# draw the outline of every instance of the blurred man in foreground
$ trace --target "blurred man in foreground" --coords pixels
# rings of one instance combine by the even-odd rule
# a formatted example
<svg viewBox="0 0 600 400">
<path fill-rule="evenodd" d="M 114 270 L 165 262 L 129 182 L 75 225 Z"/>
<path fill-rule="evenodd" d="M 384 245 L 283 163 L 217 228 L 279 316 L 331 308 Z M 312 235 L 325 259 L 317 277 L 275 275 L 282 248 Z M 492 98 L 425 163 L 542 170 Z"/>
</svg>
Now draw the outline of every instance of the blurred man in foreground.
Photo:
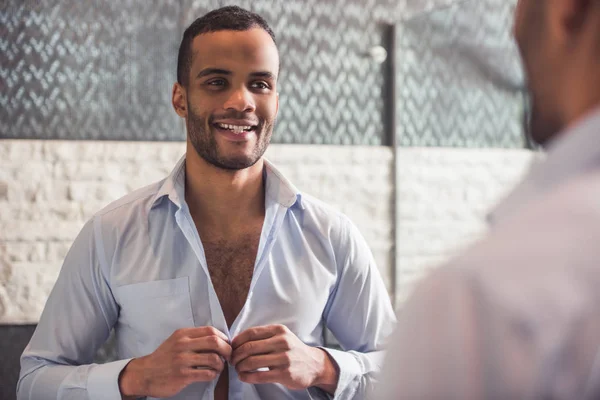
<svg viewBox="0 0 600 400">
<path fill-rule="evenodd" d="M 373 399 L 600 399 L 600 0 L 520 0 L 516 11 L 515 34 L 527 73 L 532 103 L 530 130 L 531 137 L 547 149 L 547 159 L 535 167 L 524 181 L 492 214 L 493 227 L 489 235 L 464 254 L 438 270 L 418 286 L 413 296 L 399 313 L 398 330 L 392 340 L 383 386 Z"/>
</svg>

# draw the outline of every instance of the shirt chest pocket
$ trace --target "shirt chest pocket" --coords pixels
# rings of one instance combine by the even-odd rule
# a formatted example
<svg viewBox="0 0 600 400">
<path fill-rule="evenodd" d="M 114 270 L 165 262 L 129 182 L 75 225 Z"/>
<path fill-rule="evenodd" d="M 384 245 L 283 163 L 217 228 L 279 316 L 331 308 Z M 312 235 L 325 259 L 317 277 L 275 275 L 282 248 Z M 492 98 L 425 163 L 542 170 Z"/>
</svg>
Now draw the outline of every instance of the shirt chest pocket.
<svg viewBox="0 0 600 400">
<path fill-rule="evenodd" d="M 122 286 L 116 289 L 114 293 L 116 298 L 120 305 L 119 326 L 121 330 L 120 334 L 133 336 L 137 342 L 141 357 L 152 352 L 177 329 L 193 327 L 194 323 L 191 305 L 188 276 L 180 278 L 139 283 Z"/>
</svg>

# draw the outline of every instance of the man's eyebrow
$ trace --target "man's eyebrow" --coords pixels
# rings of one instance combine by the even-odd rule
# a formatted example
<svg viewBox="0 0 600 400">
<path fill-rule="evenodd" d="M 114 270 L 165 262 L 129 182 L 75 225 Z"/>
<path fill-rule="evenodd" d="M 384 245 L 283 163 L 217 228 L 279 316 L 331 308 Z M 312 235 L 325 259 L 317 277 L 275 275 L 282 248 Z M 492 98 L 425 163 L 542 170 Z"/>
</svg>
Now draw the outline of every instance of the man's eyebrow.
<svg viewBox="0 0 600 400">
<path fill-rule="evenodd" d="M 269 79 L 275 79 L 275 75 L 273 73 L 266 71 L 261 71 L 257 72 L 254 72 L 250 74 L 251 77 L 255 77 Z"/>
<path fill-rule="evenodd" d="M 218 68 L 206 68 L 198 73 L 196 79 L 202 78 L 211 75 L 232 75 L 232 72 L 230 71 Z"/>
<path fill-rule="evenodd" d="M 198 73 L 196 78 L 199 79 L 207 76 L 214 75 L 223 75 L 230 76 L 234 73 L 231 71 L 219 68 L 206 68 Z M 274 80 L 276 79 L 276 75 L 271 72 L 267 71 L 258 71 L 250 73 L 250 77 L 255 78 L 260 78 Z"/>
</svg>

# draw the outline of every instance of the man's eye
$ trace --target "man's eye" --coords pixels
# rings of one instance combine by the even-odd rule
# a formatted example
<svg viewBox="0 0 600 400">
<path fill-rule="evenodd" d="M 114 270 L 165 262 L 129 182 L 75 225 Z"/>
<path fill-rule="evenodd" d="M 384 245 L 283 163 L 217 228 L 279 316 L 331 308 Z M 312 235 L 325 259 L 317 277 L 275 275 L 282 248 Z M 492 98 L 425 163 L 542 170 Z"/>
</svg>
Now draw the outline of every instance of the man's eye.
<svg viewBox="0 0 600 400">
<path fill-rule="evenodd" d="M 254 82 L 252 85 L 252 87 L 260 89 L 268 89 L 269 87 L 269 85 L 267 83 L 263 82 Z"/>
<path fill-rule="evenodd" d="M 221 79 L 216 79 L 218 80 L 214 80 L 207 82 L 207 85 L 212 86 L 223 86 L 225 85 L 225 81 Z"/>
</svg>

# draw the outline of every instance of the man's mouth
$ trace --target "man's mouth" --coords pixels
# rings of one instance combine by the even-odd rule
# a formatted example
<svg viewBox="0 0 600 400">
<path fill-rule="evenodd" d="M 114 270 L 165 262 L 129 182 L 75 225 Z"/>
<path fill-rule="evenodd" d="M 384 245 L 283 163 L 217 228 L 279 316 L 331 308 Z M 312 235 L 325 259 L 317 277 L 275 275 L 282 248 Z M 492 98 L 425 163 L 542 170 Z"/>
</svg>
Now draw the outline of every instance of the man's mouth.
<svg viewBox="0 0 600 400">
<path fill-rule="evenodd" d="M 226 130 L 230 131 L 235 134 L 240 134 L 246 132 L 254 131 L 257 129 L 257 125 L 242 125 L 234 124 L 218 123 L 212 124 L 217 128 L 222 130 Z"/>
</svg>

